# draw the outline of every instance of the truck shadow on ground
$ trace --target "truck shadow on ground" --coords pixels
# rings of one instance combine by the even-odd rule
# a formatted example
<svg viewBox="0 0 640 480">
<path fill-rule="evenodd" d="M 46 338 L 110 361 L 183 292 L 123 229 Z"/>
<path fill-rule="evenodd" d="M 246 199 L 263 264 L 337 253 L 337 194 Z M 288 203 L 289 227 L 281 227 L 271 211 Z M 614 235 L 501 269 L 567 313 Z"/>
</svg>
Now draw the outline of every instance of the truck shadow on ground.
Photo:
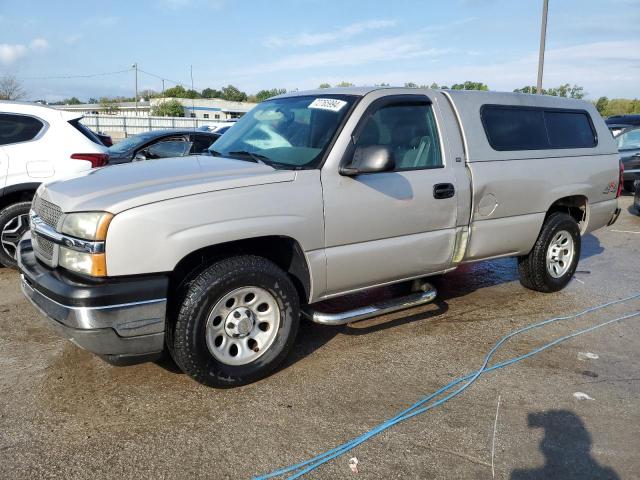
<svg viewBox="0 0 640 480">
<path fill-rule="evenodd" d="M 545 458 L 545 463 L 542 467 L 531 469 L 516 469 L 511 472 L 510 480 L 620 480 L 619 476 L 612 468 L 600 465 L 591 455 L 592 440 L 591 435 L 581 418 L 575 413 L 565 410 L 551 410 L 543 412 L 529 413 L 528 418 L 528 427 L 533 428 L 544 428 L 544 436 L 540 443 L 539 447 Z"/>
</svg>

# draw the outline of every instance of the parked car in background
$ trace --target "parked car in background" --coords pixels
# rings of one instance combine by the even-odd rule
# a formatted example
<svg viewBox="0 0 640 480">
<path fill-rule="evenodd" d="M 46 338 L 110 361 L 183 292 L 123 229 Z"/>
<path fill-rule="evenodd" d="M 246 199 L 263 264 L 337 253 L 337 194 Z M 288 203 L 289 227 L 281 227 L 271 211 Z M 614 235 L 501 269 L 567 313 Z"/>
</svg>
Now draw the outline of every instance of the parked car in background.
<svg viewBox="0 0 640 480">
<path fill-rule="evenodd" d="M 147 160 L 172 157 L 178 157 L 195 154 L 207 154 L 210 146 L 221 136 L 217 133 L 191 129 L 177 130 L 159 130 L 142 133 L 128 137 L 109 148 L 109 165 L 125 163 L 133 161 Z"/>
<path fill-rule="evenodd" d="M 108 147 L 112 147 L 113 143 L 112 137 L 101 132 L 97 132 L 93 131 L 93 132 L 98 138 L 104 146 Z"/>
<path fill-rule="evenodd" d="M 621 134 L 623 131 L 629 128 L 633 128 L 633 126 L 632 125 L 624 124 L 607 124 L 608 127 L 610 131 L 614 138 Z"/>
<path fill-rule="evenodd" d="M 616 124 L 621 125 L 636 126 L 640 126 L 640 114 L 629 114 L 627 115 L 617 115 L 609 117 L 604 121 L 608 124 L 606 125 Z"/>
<path fill-rule="evenodd" d="M 182 370 L 205 385 L 226 387 L 248 383 L 269 374 L 284 360 L 295 341 L 301 314 L 320 324 L 339 325 L 430 302 L 437 292 L 420 278 L 449 272 L 466 263 L 502 257 L 517 257 L 521 285 L 540 292 L 558 292 L 571 281 L 579 262 L 582 236 L 614 222 L 619 214 L 621 166 L 615 141 L 592 103 L 557 97 L 509 93 L 398 88 L 340 88 L 291 93 L 262 102 L 238 121 L 211 149 L 212 155 L 131 164 L 40 187 L 33 205 L 31 230 L 19 243 L 22 291 L 50 320 L 57 332 L 108 360 L 129 362 L 159 355 L 166 348 Z M 414 280 L 414 292 L 382 303 L 340 312 L 323 310 L 321 301 L 378 286 Z M 40 246 L 41 239 L 54 242 L 54 254 Z"/>
<path fill-rule="evenodd" d="M 221 122 L 216 122 L 207 124 L 199 128 L 202 130 L 222 134 L 228 130 L 234 125 L 235 125 L 236 121 L 225 121 Z"/>
<path fill-rule="evenodd" d="M 81 123 L 81 115 L 31 103 L 0 101 L 0 265 L 11 267 L 16 265 L 15 257 L 18 240 L 29 227 L 28 216 L 32 197 L 41 183 L 57 180 L 96 167 L 104 166 L 107 158 L 106 148 L 94 133 Z"/>
<path fill-rule="evenodd" d="M 635 183 L 634 188 L 635 186 L 634 205 L 636 210 L 636 214 L 640 215 L 640 180 L 636 180 Z"/>
<path fill-rule="evenodd" d="M 617 142 L 618 147 L 624 167 L 624 189 L 629 192 L 634 192 L 634 180 L 640 180 L 640 126 L 624 129 L 615 139 Z"/>
</svg>

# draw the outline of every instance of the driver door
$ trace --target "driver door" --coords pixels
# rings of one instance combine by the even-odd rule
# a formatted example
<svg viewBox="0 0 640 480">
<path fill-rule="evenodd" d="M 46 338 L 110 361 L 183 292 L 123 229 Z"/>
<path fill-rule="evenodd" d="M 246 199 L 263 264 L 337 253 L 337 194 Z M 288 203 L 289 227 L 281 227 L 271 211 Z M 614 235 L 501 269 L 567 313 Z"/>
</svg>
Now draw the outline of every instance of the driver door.
<svg viewBox="0 0 640 480">
<path fill-rule="evenodd" d="M 353 132 L 351 142 L 342 161 L 342 166 L 350 161 L 356 147 L 377 145 L 389 147 L 395 162 L 395 168 L 391 171 L 343 177 L 335 168 L 323 168 L 322 179 L 325 210 L 325 230 L 327 273 L 327 296 L 418 276 L 446 269 L 450 264 L 454 249 L 457 206 L 453 168 L 446 165 L 432 105 L 426 96 L 418 95 L 399 95 L 383 97 L 372 102 Z"/>
</svg>

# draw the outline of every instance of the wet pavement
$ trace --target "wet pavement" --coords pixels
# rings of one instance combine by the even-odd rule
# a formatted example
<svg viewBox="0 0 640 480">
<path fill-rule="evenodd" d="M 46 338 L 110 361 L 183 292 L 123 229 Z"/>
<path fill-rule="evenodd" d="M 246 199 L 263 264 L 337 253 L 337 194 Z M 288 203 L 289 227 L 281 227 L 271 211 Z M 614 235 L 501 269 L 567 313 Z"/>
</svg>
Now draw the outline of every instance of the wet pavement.
<svg viewBox="0 0 640 480">
<path fill-rule="evenodd" d="M 52 334 L 45 321 L 21 296 L 16 272 L 0 269 L 0 479 L 66 478 L 133 478 L 137 479 L 248 478 L 316 455 L 363 432 L 459 376 L 476 369 L 495 341 L 517 327 L 640 292 L 640 217 L 631 214 L 632 196 L 622 198 L 623 213 L 615 225 L 584 237 L 582 257 L 575 280 L 562 292 L 544 295 L 520 287 L 514 258 L 465 266 L 454 273 L 433 280 L 440 293 L 435 304 L 339 328 L 304 324 L 292 356 L 283 368 L 265 380 L 238 389 L 215 390 L 200 386 L 176 371 L 169 362 L 115 368 Z M 310 474 L 309 478 L 535 479 L 638 478 L 640 470 L 640 316 L 573 339 L 511 367 L 486 374 L 460 396 L 438 408 L 398 425 Z M 529 333 L 506 344 L 497 359 L 514 357 L 570 332 L 640 309 L 640 299 Z M 358 457 L 359 474 L 352 474 L 347 460 Z"/>
</svg>

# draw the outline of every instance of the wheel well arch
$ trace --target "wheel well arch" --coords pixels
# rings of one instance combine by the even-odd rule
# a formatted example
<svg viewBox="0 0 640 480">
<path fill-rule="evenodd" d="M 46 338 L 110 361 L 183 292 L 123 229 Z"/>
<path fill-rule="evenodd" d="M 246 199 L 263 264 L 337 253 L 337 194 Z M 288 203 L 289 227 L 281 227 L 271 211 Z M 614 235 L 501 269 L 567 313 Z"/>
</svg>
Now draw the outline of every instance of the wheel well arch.
<svg viewBox="0 0 640 480">
<path fill-rule="evenodd" d="M 26 183 L 13 185 L 0 189 L 0 210 L 1 210 L 12 204 L 24 201 L 31 201 L 37 189 L 40 185 L 40 183 Z"/>
<path fill-rule="evenodd" d="M 588 223 L 588 217 L 589 213 L 588 208 L 588 200 L 586 196 L 582 195 L 574 195 L 559 198 L 551 204 L 547 210 L 545 220 L 551 213 L 558 212 L 567 213 L 575 219 L 579 226 L 581 232 L 584 232 Z"/>
<path fill-rule="evenodd" d="M 311 294 L 311 275 L 307 259 L 301 246 L 297 240 L 287 236 L 278 236 L 272 235 L 232 241 L 213 245 L 202 248 L 190 253 L 179 261 L 170 275 L 169 292 L 178 292 L 185 283 L 189 281 L 205 268 L 220 259 L 235 255 L 257 255 L 272 261 L 289 275 L 300 297 L 302 304 L 307 302 Z"/>
</svg>

